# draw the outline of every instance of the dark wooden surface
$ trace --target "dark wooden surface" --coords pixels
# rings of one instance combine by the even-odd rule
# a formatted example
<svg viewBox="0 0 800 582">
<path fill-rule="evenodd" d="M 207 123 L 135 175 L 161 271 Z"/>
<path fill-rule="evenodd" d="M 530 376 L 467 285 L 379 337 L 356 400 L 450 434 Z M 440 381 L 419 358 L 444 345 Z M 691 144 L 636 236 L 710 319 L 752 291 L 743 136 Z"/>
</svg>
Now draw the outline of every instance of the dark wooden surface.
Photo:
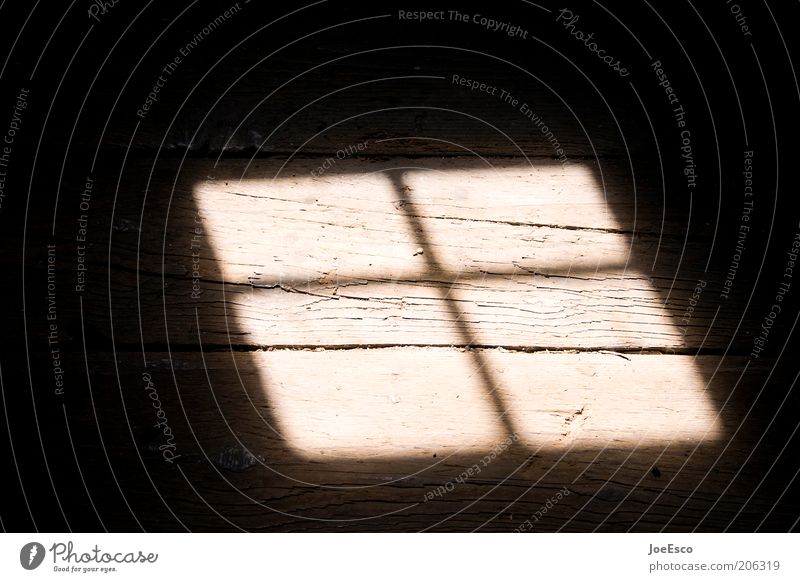
<svg viewBox="0 0 800 582">
<path fill-rule="evenodd" d="M 798 226 L 791 156 L 782 145 L 797 103 L 790 71 L 779 37 L 765 32 L 745 43 L 727 13 L 699 7 L 728 60 L 723 63 L 702 24 L 671 6 L 657 7 L 687 46 L 692 64 L 647 6 L 630 7 L 625 20 L 646 33 L 634 41 L 598 5 L 580 7 L 586 27 L 594 23 L 610 53 L 626 55 L 632 77 L 615 76 L 536 7 L 498 6 L 508 20 L 524 22 L 536 40 L 506 39 L 471 26 L 441 28 L 382 19 L 315 32 L 340 23 L 396 11 L 331 5 L 247 37 L 281 13 L 249 6 L 186 56 L 143 119 L 136 113 L 165 65 L 220 9 L 202 2 L 173 25 L 177 7 L 142 16 L 123 4 L 93 29 L 70 67 L 69 58 L 87 29 L 85 16 L 69 13 L 31 79 L 41 49 L 14 52 L 2 77 L 11 94 L 30 86 L 30 106 L 15 144 L 0 212 L 3 268 L 2 405 L 11 445 L 3 459 L 8 489 L 0 514 L 7 530 L 512 531 L 538 515 L 533 531 L 783 531 L 797 527 L 794 326 L 799 312 L 793 287 L 758 359 L 751 353 L 774 300 Z M 650 63 L 660 58 L 688 116 L 700 186 L 688 189 L 679 129 Z M 757 195 L 742 256 L 727 300 L 721 295 L 742 230 L 743 151 L 754 150 Z M 518 103 L 453 83 L 453 74 L 510 92 Z M 565 151 L 566 163 L 520 104 L 529 104 Z M 754 28 L 774 30 L 769 12 L 752 10 Z M 33 27 L 23 32 L 22 46 L 34 47 Z"/>
</svg>

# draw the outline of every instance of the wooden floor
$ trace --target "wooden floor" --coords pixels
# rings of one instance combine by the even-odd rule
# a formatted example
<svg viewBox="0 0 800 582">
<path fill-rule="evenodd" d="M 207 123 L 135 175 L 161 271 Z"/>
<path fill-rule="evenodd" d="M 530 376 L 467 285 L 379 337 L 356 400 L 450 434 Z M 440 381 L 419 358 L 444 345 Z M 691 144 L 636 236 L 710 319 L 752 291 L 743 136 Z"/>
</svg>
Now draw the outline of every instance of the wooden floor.
<svg viewBox="0 0 800 582">
<path fill-rule="evenodd" d="M 69 371 L 85 370 L 92 383 L 80 425 L 105 427 L 103 447 L 124 467 L 107 485 L 125 496 L 131 516 L 147 529 L 350 530 L 515 530 L 529 522 L 542 531 L 756 528 L 770 514 L 776 496 L 754 483 L 763 455 L 741 468 L 754 446 L 762 418 L 753 406 L 752 393 L 767 381 L 770 368 L 740 355 L 749 339 L 732 331 L 741 322 L 719 306 L 720 275 L 701 271 L 704 247 L 678 236 L 681 216 L 638 207 L 614 160 L 602 168 L 581 162 L 558 164 L 548 159 L 386 158 L 345 158 L 317 176 L 318 161 L 276 159 L 170 162 L 135 160 L 124 171 L 115 194 L 95 195 L 97 214 L 109 217 L 110 246 L 90 251 L 82 301 L 59 310 L 60 329 L 93 340 L 85 358 L 67 357 Z"/>
<path fill-rule="evenodd" d="M 18 529 L 140 531 L 740 531 L 792 529 L 800 512 L 795 490 L 796 368 L 789 352 L 777 353 L 798 310 L 787 309 L 762 359 L 750 356 L 768 305 L 754 291 L 772 298 L 785 258 L 764 267 L 759 243 L 773 235 L 767 200 L 759 198 L 748 246 L 728 299 L 721 298 L 741 224 L 739 123 L 708 123 L 708 98 L 686 66 L 669 74 L 689 114 L 703 193 L 688 191 L 672 106 L 644 60 L 624 82 L 561 30 L 528 15 L 555 46 L 577 51 L 556 59 L 548 42 L 484 47 L 486 52 L 453 50 L 433 27 L 381 26 L 371 13 L 354 29 L 332 30 L 348 15 L 341 6 L 320 4 L 315 36 L 294 51 L 278 26 L 238 47 L 245 28 L 224 28 L 182 63 L 145 117 L 135 115 L 184 36 L 188 41 L 211 20 L 183 23 L 145 58 L 138 37 L 127 56 L 95 48 L 95 36 L 115 30 L 98 26 L 83 51 L 110 60 L 95 88 L 92 67 L 73 67 L 85 80 L 68 78 L 72 102 L 47 113 L 46 127 L 14 152 L 34 160 L 21 188 L 4 202 L 1 268 L 21 282 L 5 300 L 0 380 L 7 417 L 21 496 L 0 518 Z M 746 110 L 761 115 L 748 129 L 762 169 L 775 143 L 766 119 L 773 102 L 742 98 Z M 485 80 L 517 97 L 550 129 L 559 147 L 516 105 L 452 82 L 453 76 Z M 463 26 L 453 46 L 473 46 L 473 27 Z M 55 68 L 38 78 L 64 79 Z M 780 245 L 790 230 L 775 228 Z"/>
</svg>

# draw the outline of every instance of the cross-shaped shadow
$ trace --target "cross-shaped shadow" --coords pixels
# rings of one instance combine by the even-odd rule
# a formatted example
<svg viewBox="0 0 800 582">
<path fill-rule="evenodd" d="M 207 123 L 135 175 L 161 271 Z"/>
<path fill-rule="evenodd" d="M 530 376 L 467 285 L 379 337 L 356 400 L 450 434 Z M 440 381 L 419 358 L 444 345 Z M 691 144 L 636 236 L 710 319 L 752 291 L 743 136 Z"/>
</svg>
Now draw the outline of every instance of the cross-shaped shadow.
<svg viewBox="0 0 800 582">
<path fill-rule="evenodd" d="M 148 409 L 133 405 L 143 416 L 134 426 L 169 508 L 195 528 L 300 529 L 354 528 L 373 529 L 469 528 L 510 529 L 498 516 L 534 514 L 556 492 L 566 487 L 574 496 L 552 515 L 551 528 L 582 529 L 580 511 L 657 511 L 665 502 L 672 507 L 675 528 L 702 518 L 708 504 L 692 492 L 714 487 L 703 472 L 730 462 L 720 454 L 737 412 L 729 396 L 741 370 L 712 356 L 694 357 L 690 353 L 706 341 L 712 316 L 698 304 L 691 334 L 674 332 L 694 289 L 694 280 L 662 278 L 677 258 L 657 233 L 601 232 L 619 240 L 597 258 L 574 255 L 581 242 L 548 255 L 546 238 L 531 256 L 484 254 L 473 270 L 462 271 L 440 253 L 442 233 L 431 239 L 429 205 L 412 186 L 420 163 L 390 163 L 378 171 L 389 187 L 383 194 L 374 194 L 375 181 L 362 184 L 352 171 L 362 163 L 344 164 L 321 180 L 283 178 L 259 168 L 259 161 L 211 168 L 198 161 L 165 172 L 174 182 L 171 200 L 148 198 L 147 215 L 155 218 L 136 233 L 118 233 L 116 261 L 122 271 L 116 297 L 130 297 L 126 252 L 138 248 L 139 261 L 150 263 L 150 240 L 166 250 L 160 273 L 138 267 L 139 306 L 115 299 L 111 309 L 116 321 L 145 319 L 150 323 L 142 329 L 117 325 L 117 342 L 143 339 L 150 373 L 163 388 L 164 407 L 173 411 L 182 448 L 177 470 L 159 460 L 160 433 L 149 429 Z M 582 298 L 600 281 L 599 315 L 615 303 L 623 317 L 594 339 L 581 339 L 575 325 L 542 327 L 522 321 L 528 349 L 494 352 L 508 340 L 487 341 L 492 329 L 502 330 L 511 320 L 478 325 L 474 299 L 459 297 L 459 285 L 483 282 L 485 290 L 500 281 L 516 285 L 510 296 L 538 291 L 529 282 L 539 276 L 546 282 L 539 291 L 549 293 L 560 276 L 579 281 L 563 293 Z M 412 271 L 405 263 L 385 273 L 351 267 L 323 272 L 297 258 L 313 249 L 317 266 L 339 253 L 336 223 L 347 219 L 320 201 L 319 184 L 338 180 L 376 205 L 373 213 L 354 206 L 349 215 L 391 230 L 391 215 L 402 217 L 409 240 L 386 243 L 417 247 Z M 416 341 L 392 340 L 397 328 L 385 327 L 385 341 L 370 331 L 358 342 L 358 328 L 374 325 L 342 304 L 380 299 L 371 285 L 420 284 L 434 293 L 437 316 L 408 332 Z M 391 385 L 418 386 L 448 380 L 474 393 L 470 405 L 434 418 L 458 401 L 437 401 L 392 423 L 392 401 L 374 399 Z M 631 216 L 618 214 L 630 186 L 607 170 L 603 181 L 593 172 L 599 205 L 613 208 L 620 225 L 635 224 Z M 661 283 L 626 305 L 626 289 L 602 291 L 614 277 Z M 690 354 L 681 357 L 636 354 L 636 342 Z M 414 352 L 368 349 L 395 345 L 434 346 Z M 617 335 L 622 354 L 597 353 Z M 359 239 L 377 256 L 383 252 L 379 238 Z M 188 252 L 197 223 L 199 266 Z M 466 172 L 491 191 L 491 181 L 481 181 L 481 164 Z M 568 349 L 550 355 L 537 347 L 559 344 Z M 585 307 L 590 330 L 601 328 L 590 308 Z M 661 331 L 649 339 L 640 329 L 660 326 Z M 429 432 L 442 422 L 455 422 L 442 433 Z M 209 510 L 192 519 L 198 501 Z M 462 475 L 474 465 L 481 475 Z M 480 464 L 493 451 L 491 464 Z M 602 429 L 588 429 L 598 419 Z M 633 519 L 632 527 L 649 527 Z"/>
<path fill-rule="evenodd" d="M 388 172 L 388 177 L 394 188 L 398 205 L 403 210 L 404 214 L 424 256 L 429 272 L 439 275 L 448 272 L 438 258 L 436 246 L 430 241 L 422 224 L 411 210 L 414 206 L 411 190 L 404 180 L 404 173 L 400 170 Z M 471 350 L 470 352 L 486 392 L 486 397 L 491 403 L 497 419 L 502 423 L 507 437 L 515 438 L 518 432 L 508 413 L 508 405 L 504 400 L 489 371 L 489 367 L 479 351 Z M 451 299 L 452 288 L 441 286 L 438 290 L 452 320 L 458 328 L 463 344 L 467 346 L 474 346 L 478 344 L 456 301 Z"/>
</svg>

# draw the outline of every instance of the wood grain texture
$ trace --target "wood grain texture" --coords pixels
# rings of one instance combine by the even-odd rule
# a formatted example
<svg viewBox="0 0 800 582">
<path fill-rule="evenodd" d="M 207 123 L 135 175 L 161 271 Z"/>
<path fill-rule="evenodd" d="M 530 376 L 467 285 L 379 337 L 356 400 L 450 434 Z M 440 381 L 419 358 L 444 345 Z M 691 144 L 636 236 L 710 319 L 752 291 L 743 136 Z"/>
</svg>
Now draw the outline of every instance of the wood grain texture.
<svg viewBox="0 0 800 582">
<path fill-rule="evenodd" d="M 146 342 L 194 343 L 199 324 L 205 343 L 261 345 L 476 345 L 539 348 L 682 349 L 728 347 L 737 322 L 712 300 L 693 305 L 690 321 L 682 322 L 699 279 L 714 287 L 716 275 L 702 272 L 705 248 L 664 230 L 664 210 L 639 211 L 636 193 L 622 180 L 597 181 L 600 173 L 583 164 L 532 165 L 505 158 L 477 164 L 472 159 L 397 159 L 385 160 L 333 160 L 327 172 L 315 160 L 225 161 L 216 166 L 195 159 L 165 175 L 156 173 L 148 188 L 173 193 L 168 203 L 139 198 L 124 181 L 112 226 L 113 282 L 110 317 L 150 322 L 144 329 Z M 145 163 L 125 172 L 140 177 L 149 173 Z M 135 342 L 139 338 L 118 327 L 120 341 Z M 611 163 L 603 175 L 607 178 L 625 171 Z"/>
<path fill-rule="evenodd" d="M 114 288 L 109 318 L 130 324 L 117 329 L 117 340 L 135 343 L 139 338 L 137 321 L 146 322 L 143 331 L 147 343 L 197 344 L 198 328 L 205 344 L 272 346 L 436 345 L 491 346 L 538 349 L 656 349 L 660 351 L 726 347 L 735 321 L 715 319 L 713 310 L 696 311 L 690 328 L 677 327 L 685 305 L 665 306 L 647 278 L 603 277 L 585 279 L 541 277 L 534 285 L 530 279 L 493 277 L 468 282 L 431 279 L 402 283 L 382 280 L 273 285 L 258 288 L 202 283 L 199 298 L 192 299 L 192 284 L 169 281 L 162 287 L 161 279 L 140 277 L 138 293 L 134 286 Z M 707 336 L 707 328 L 714 320 L 715 334 Z M 684 281 L 675 291 L 690 292 Z"/>
<path fill-rule="evenodd" d="M 753 460 L 744 468 L 740 462 L 754 444 L 743 432 L 731 440 L 730 428 L 748 415 L 749 395 L 763 380 L 766 367 L 756 365 L 741 379 L 743 360 L 734 358 L 641 355 L 624 359 L 612 354 L 529 354 L 482 349 L 479 356 L 518 425 L 529 427 L 504 448 L 504 426 L 480 383 L 463 379 L 475 368 L 474 354 L 452 349 L 397 349 L 324 351 L 290 350 L 232 354 L 147 353 L 144 359 L 127 355 L 89 354 L 97 404 L 115 401 L 118 383 L 130 432 L 119 430 L 118 414 L 98 419 L 117 438 L 108 445 L 114 464 L 130 472 L 142 464 L 155 480 L 167 506 L 191 528 L 287 531 L 409 531 L 421 529 L 513 531 L 563 488 L 571 492 L 535 526 L 538 531 L 630 528 L 640 531 L 694 527 L 712 529 L 735 522 L 745 528 L 766 515 L 775 497 L 765 488 L 752 495 L 761 466 Z M 152 382 L 174 433 L 180 458 L 176 466 L 164 462 L 157 449 L 164 436 L 152 428 L 154 411 L 142 378 L 145 371 Z M 163 506 L 147 517 L 160 527 L 177 525 Z M 683 430 L 716 429 L 719 441 Z M 85 406 L 80 426 L 92 426 L 91 408 Z M 123 485 L 134 500 L 140 497 L 133 480 Z M 463 478 L 462 473 L 476 464 L 481 472 Z M 661 430 L 662 439 L 647 438 Z"/>
<path fill-rule="evenodd" d="M 644 210 L 623 178 L 610 180 L 605 201 L 593 170 L 574 165 L 530 167 L 515 160 L 495 160 L 487 175 L 484 162 L 404 158 L 339 160 L 318 177 L 319 160 L 294 160 L 273 179 L 285 160 L 226 161 L 157 162 L 133 160 L 121 174 L 97 174 L 92 196 L 91 243 L 86 247 L 87 282 L 78 303 L 58 299 L 58 321 L 62 342 L 90 350 L 85 359 L 65 356 L 70 405 L 51 422 L 70 422 L 79 458 L 96 459 L 99 433 L 122 492 L 151 529 L 283 531 L 514 530 L 562 490 L 570 491 L 536 528 L 567 531 L 753 528 L 770 512 L 776 491 L 755 486 L 766 473 L 766 454 L 744 464 L 765 417 L 752 415 L 749 406 L 766 370 L 755 362 L 742 377 L 746 359 L 634 352 L 739 348 L 736 314 L 716 310 L 717 275 L 703 272 L 705 246 L 683 240 L 680 212 Z M 60 285 L 74 282 L 75 225 L 58 234 L 56 275 Z M 180 456 L 177 465 L 164 462 L 154 403 L 144 387 L 152 380 Z M 46 247 L 28 249 L 37 280 L 47 280 Z M 687 326 L 680 325 L 700 277 L 708 282 Z M 51 370 L 34 370 L 49 387 Z M 461 478 L 476 463 L 481 473 Z"/>
<path fill-rule="evenodd" d="M 786 205 L 772 205 L 782 179 L 758 178 L 751 226 L 729 302 L 719 297 L 742 227 L 741 130 L 759 169 L 776 141 L 768 118 L 736 123 L 741 110 L 768 114 L 774 110 L 745 91 L 725 105 L 731 72 L 720 69 L 699 87 L 694 69 L 670 64 L 656 33 L 646 50 L 664 63 L 687 118 L 677 130 L 675 112 L 647 61 L 630 62 L 633 83 L 619 77 L 532 3 L 516 2 L 503 17 L 531 28 L 525 43 L 479 27 L 402 22 L 391 7 L 319 2 L 303 12 L 273 3 L 261 16 L 252 1 L 236 20 L 215 28 L 212 41 L 196 37 L 220 6 L 166 6 L 130 20 L 117 13 L 79 39 L 75 63 L 52 49 L 30 53 L 31 102 L 16 138 L 2 216 L 0 269 L 20 285 L 5 285 L 0 380 L 14 452 L 7 483 L 31 494 L 11 509 L 24 513 L 30 501 L 32 528 L 55 531 L 420 531 L 582 531 L 745 531 L 796 528 L 796 365 L 748 357 L 773 297 L 786 255 L 761 248 L 795 232 L 774 223 Z M 792 324 L 787 302 L 768 339 L 774 354 L 783 348 Z M 613 54 L 640 54 L 629 34 L 603 40 Z M 593 30 L 610 16 L 598 6 L 580 17 Z M 191 53 L 164 70 L 193 38 Z M 28 57 L 8 62 L 13 76 Z"/>
<path fill-rule="evenodd" d="M 469 345 L 537 349 L 646 349 L 666 351 L 744 349 L 752 326 L 740 326 L 741 315 L 719 302 L 720 274 L 705 270 L 707 247 L 700 241 L 679 235 L 683 213 L 641 202 L 624 176 L 624 166 L 604 162 L 605 192 L 597 170 L 578 163 L 533 165 L 503 157 L 490 160 L 390 158 L 338 160 L 319 176 L 319 160 L 227 160 L 215 165 L 209 160 L 133 161 L 116 177 L 113 171 L 95 176 L 84 263 L 87 267 L 83 309 L 90 329 L 108 342 L 112 323 L 116 342 L 197 346 L 199 329 L 204 344 L 246 346 Z M 59 282 L 76 282 L 76 223 L 64 220 L 69 227 L 57 241 Z M 61 324 L 75 338 L 80 332 L 80 305 L 61 302 Z M 29 248 L 29 264 L 39 265 L 46 279 L 46 247 Z"/>
<path fill-rule="evenodd" d="M 256 372 L 237 388 L 243 394 L 241 403 L 229 401 L 224 415 L 237 419 L 262 413 L 266 431 L 275 430 L 293 455 L 303 458 L 331 457 L 356 459 L 427 458 L 434 452 L 442 456 L 487 452 L 511 435 L 516 445 L 529 450 L 649 446 L 668 442 L 715 441 L 722 437 L 722 424 L 703 373 L 711 378 L 722 360 L 705 356 L 697 366 L 691 357 L 621 356 L 608 353 L 561 354 L 508 352 L 503 350 L 462 350 L 442 348 L 393 348 L 341 350 L 277 350 L 235 356 L 227 377 L 219 355 L 206 363 L 216 372 L 223 372 L 223 391 L 232 391 L 239 362 Z"/>
</svg>

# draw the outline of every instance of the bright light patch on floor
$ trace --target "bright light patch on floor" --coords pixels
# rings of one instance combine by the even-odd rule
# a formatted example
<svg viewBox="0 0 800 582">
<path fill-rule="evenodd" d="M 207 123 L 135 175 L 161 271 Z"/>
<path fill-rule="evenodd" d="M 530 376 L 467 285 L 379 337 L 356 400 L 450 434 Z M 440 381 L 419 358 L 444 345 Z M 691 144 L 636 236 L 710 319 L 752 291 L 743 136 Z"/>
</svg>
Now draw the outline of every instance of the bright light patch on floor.
<svg viewBox="0 0 800 582">
<path fill-rule="evenodd" d="M 278 350 L 257 356 L 266 399 L 287 446 L 307 458 L 366 457 L 390 458 L 425 455 L 432 450 L 458 452 L 490 450 L 513 431 L 522 446 L 550 448 L 663 445 L 675 442 L 718 440 L 722 424 L 690 357 L 682 359 L 685 365 L 661 369 L 657 356 L 620 357 L 612 354 L 561 354 L 451 348 L 471 344 L 551 349 L 680 345 L 681 333 L 648 276 L 632 269 L 630 240 L 610 209 L 620 198 L 607 198 L 592 172 L 580 164 L 501 168 L 460 168 L 456 162 L 408 160 L 407 169 L 353 160 L 341 160 L 320 176 L 314 163 L 295 164 L 273 179 L 276 168 L 250 168 L 242 180 L 209 178 L 195 186 L 194 199 L 210 234 L 216 261 L 202 264 L 206 276 L 253 286 L 235 296 L 235 310 L 229 310 L 230 328 L 263 345 L 346 346 L 352 349 L 315 351 Z M 435 346 L 357 350 L 360 346 Z"/>
</svg>

